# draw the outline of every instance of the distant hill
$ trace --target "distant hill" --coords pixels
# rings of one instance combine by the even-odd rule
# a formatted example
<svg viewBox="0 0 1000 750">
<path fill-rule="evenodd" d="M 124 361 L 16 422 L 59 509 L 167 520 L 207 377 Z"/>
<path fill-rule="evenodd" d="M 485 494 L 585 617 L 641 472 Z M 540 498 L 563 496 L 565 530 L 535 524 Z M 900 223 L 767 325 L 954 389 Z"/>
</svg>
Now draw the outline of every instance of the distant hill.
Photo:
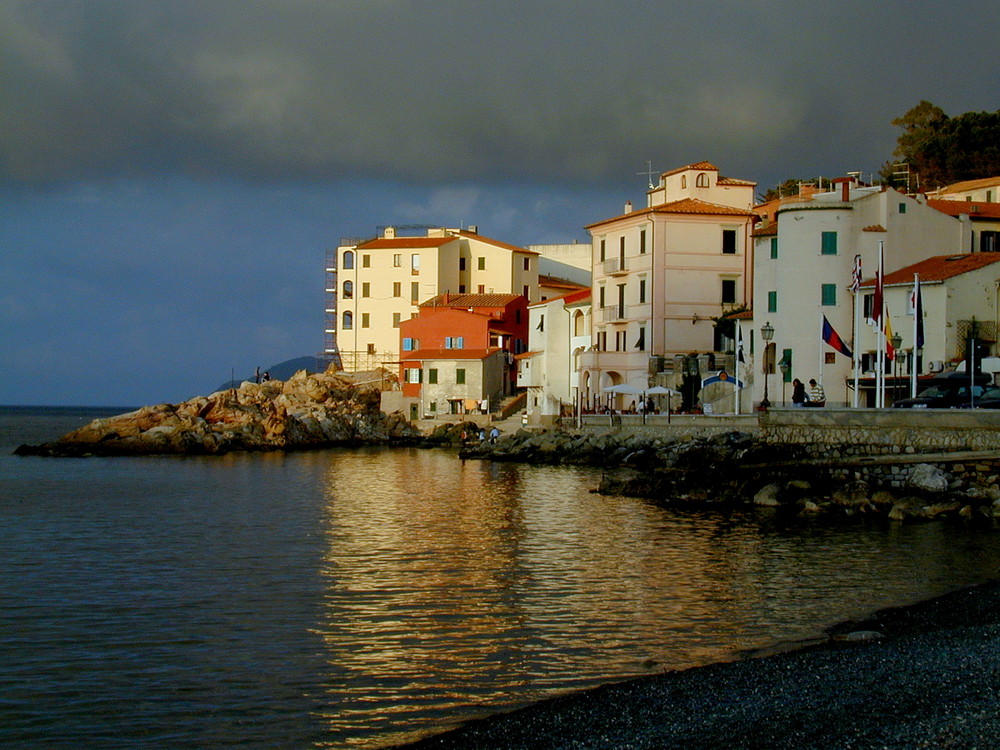
<svg viewBox="0 0 1000 750">
<path fill-rule="evenodd" d="M 288 379 L 298 371 L 304 369 L 311 373 L 323 372 L 325 368 L 321 360 L 313 356 L 303 356 L 278 363 L 265 368 L 261 367 L 261 376 L 266 370 L 270 375 L 271 379 L 284 381 Z M 243 382 L 248 381 L 253 382 L 256 374 L 252 372 L 243 377 L 234 381 L 227 381 L 216 388 L 217 391 L 238 387 Z"/>
</svg>

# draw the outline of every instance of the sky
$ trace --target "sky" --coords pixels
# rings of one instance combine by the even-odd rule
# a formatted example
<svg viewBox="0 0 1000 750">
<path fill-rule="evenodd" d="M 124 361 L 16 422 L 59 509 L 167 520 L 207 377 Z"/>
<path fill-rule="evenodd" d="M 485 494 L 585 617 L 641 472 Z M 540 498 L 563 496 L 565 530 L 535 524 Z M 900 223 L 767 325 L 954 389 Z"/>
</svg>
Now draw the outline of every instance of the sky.
<svg viewBox="0 0 1000 750">
<path fill-rule="evenodd" d="M 458 0 L 0 0 L 0 405 L 132 405 L 179 401 L 211 392 L 229 377 L 323 349 L 324 254 L 344 237 L 370 236 L 388 224 L 476 225 L 488 237 L 518 245 L 588 241 L 584 225 L 620 214 L 625 200 L 644 205 L 648 162 L 657 173 L 699 161 L 712 161 L 725 176 L 757 181 L 759 193 L 788 178 L 832 177 L 856 170 L 874 174 L 891 157 L 899 131 L 890 122 L 926 98 L 951 115 L 1000 108 L 1000 60 L 982 2 L 719 0 L 705 2 L 574 0 L 483 2 Z"/>
</svg>

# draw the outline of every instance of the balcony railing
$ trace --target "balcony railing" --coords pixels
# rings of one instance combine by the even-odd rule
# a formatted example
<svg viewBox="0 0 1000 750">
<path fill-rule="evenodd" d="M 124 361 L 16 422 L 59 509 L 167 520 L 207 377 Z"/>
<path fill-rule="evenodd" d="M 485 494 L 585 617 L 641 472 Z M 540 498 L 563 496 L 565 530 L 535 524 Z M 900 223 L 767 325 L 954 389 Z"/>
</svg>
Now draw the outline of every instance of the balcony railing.
<svg viewBox="0 0 1000 750">
<path fill-rule="evenodd" d="M 603 262 L 603 270 L 606 275 L 614 275 L 626 273 L 628 269 L 626 259 L 621 257 L 608 259 Z"/>
<path fill-rule="evenodd" d="M 611 306 L 606 306 L 602 308 L 603 318 L 603 322 L 615 322 L 627 320 L 627 308 L 623 305 L 613 305 Z"/>
</svg>

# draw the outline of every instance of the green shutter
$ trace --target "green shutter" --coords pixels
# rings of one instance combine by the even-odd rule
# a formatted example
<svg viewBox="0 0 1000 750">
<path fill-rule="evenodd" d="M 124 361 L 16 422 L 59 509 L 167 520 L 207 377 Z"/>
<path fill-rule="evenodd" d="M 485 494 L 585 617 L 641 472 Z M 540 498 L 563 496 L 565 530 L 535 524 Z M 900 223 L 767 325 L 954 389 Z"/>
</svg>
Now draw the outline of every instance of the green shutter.
<svg viewBox="0 0 1000 750">
<path fill-rule="evenodd" d="M 456 384 L 460 385 L 465 384 L 466 380 L 466 372 L 464 368 L 457 368 L 456 371 Z"/>
<path fill-rule="evenodd" d="M 823 306 L 836 306 L 836 284 L 822 284 L 821 289 L 821 298 Z"/>
<path fill-rule="evenodd" d="M 772 313 L 777 312 L 777 291 L 769 291 L 767 297 L 767 310 Z"/>
<path fill-rule="evenodd" d="M 777 237 L 772 237 L 770 240 L 770 255 L 771 259 L 777 259 L 778 255 L 778 241 Z"/>
<path fill-rule="evenodd" d="M 837 255 L 837 232 L 833 231 L 828 231 L 826 232 L 822 232 L 822 237 L 821 254 L 826 255 Z"/>
</svg>

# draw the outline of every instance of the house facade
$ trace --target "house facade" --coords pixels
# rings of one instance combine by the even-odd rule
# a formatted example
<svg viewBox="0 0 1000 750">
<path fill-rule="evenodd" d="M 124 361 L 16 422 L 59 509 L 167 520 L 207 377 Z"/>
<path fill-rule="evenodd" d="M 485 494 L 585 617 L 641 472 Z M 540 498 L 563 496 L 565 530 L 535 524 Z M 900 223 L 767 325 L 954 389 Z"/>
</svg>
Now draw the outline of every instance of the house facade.
<svg viewBox="0 0 1000 750">
<path fill-rule="evenodd" d="M 336 342 L 343 368 L 349 372 L 383 367 L 394 368 L 399 360 L 400 328 L 403 322 L 417 315 L 418 307 L 424 302 L 442 294 L 510 294 L 522 296 L 528 301 L 538 300 L 538 253 L 478 235 L 474 228 L 467 230 L 439 228 L 426 230 L 426 237 L 399 236 L 393 227 L 386 227 L 378 238 L 337 247 L 335 279 L 328 276 L 328 297 L 335 294 L 335 304 L 328 304 L 328 326 L 335 325 Z"/>
<path fill-rule="evenodd" d="M 461 414 L 493 410 L 502 398 L 512 393 L 516 384 L 515 355 L 526 350 L 528 335 L 527 301 L 522 295 L 502 294 L 444 294 L 435 297 L 420 305 L 418 315 L 401 323 L 399 330 L 399 368 L 402 396 L 409 411 L 416 411 L 421 418 L 447 414 Z"/>
<path fill-rule="evenodd" d="M 892 273 L 931 256 L 960 252 L 964 228 L 958 220 L 930 207 L 925 200 L 907 196 L 891 188 L 863 186 L 850 177 L 837 180 L 833 191 L 815 194 L 805 201 L 785 204 L 777 211 L 777 220 L 754 231 L 755 255 L 753 329 L 758 374 L 771 362 L 771 376 L 755 378 L 753 401 L 761 401 L 766 382 L 770 385 L 769 402 L 782 403 L 791 397 L 790 381 L 795 378 L 807 383 L 812 377 L 823 383 L 829 405 L 853 405 L 853 361 L 825 344 L 821 336 L 824 316 L 840 337 L 865 355 L 874 355 L 874 340 L 865 338 L 863 320 L 871 312 L 861 307 L 858 342 L 853 342 L 855 299 L 850 290 L 855 256 L 860 256 L 863 277 L 872 277 L 877 269 L 879 248 L 882 243 L 885 273 Z M 771 343 L 761 346 L 760 331 L 767 323 L 774 329 Z M 869 368 L 875 357 L 865 356 Z M 897 325 L 891 310 L 894 331 Z"/>
<path fill-rule="evenodd" d="M 605 387 L 626 383 L 644 390 L 651 372 L 672 373 L 675 358 L 694 352 L 712 352 L 732 345 L 719 340 L 713 320 L 726 312 L 746 306 L 751 298 L 753 268 L 751 231 L 755 218 L 752 209 L 755 183 L 720 176 L 718 168 L 705 161 L 661 174 L 658 184 L 648 191 L 646 207 L 636 210 L 626 203 L 624 214 L 586 226 L 592 238 L 593 287 L 590 349 L 581 356 L 581 389 L 587 406 L 597 407 Z"/>
<path fill-rule="evenodd" d="M 571 415 L 580 405 L 579 373 L 581 357 L 589 349 L 591 341 L 591 289 L 583 289 L 529 306 L 529 351 L 517 357 L 518 366 L 517 385 L 527 391 L 526 406 L 528 422 L 532 424 L 551 423 L 561 416 Z"/>
</svg>

